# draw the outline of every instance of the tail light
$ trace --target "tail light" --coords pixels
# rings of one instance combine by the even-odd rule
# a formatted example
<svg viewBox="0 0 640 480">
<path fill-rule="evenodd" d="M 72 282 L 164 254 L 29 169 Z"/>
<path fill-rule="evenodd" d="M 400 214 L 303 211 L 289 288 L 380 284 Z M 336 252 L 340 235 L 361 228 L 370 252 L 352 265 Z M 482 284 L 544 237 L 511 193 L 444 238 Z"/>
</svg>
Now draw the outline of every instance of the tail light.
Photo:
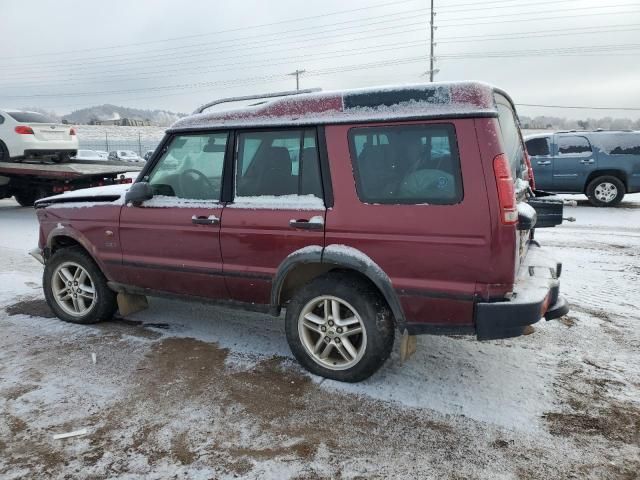
<svg viewBox="0 0 640 480">
<path fill-rule="evenodd" d="M 509 162 L 505 154 L 498 154 L 493 161 L 493 166 L 497 187 L 501 216 L 502 224 L 509 225 L 517 223 L 518 219 L 518 215 L 516 207 L 516 203 L 515 190 L 510 167 Z"/>
<path fill-rule="evenodd" d="M 525 152 L 524 156 L 528 174 L 528 178 L 530 186 L 532 190 L 535 190 L 535 182 L 534 173 L 532 167 L 530 156 Z"/>
<path fill-rule="evenodd" d="M 71 128 L 69 133 L 71 136 L 75 136 L 76 135 L 76 131 L 75 128 Z"/>
<path fill-rule="evenodd" d="M 15 127 L 15 132 L 19 134 L 29 134 L 33 135 L 34 133 L 33 129 L 32 128 L 28 126 L 24 126 L 20 125 Z"/>
</svg>

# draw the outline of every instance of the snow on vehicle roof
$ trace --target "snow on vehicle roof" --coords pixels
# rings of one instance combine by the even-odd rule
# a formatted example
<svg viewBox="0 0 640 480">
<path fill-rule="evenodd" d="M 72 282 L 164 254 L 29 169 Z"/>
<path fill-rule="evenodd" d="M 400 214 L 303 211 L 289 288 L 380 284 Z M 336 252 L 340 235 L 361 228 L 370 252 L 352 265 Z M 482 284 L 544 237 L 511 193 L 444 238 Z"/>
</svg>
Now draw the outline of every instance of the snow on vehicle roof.
<svg viewBox="0 0 640 480">
<path fill-rule="evenodd" d="M 497 91 L 502 94 L 507 95 L 487 83 L 470 82 L 439 82 L 423 84 L 308 93 L 266 101 L 249 106 L 221 111 L 199 113 L 179 120 L 170 127 L 169 131 L 256 126 L 273 126 L 327 124 L 406 119 L 442 118 L 451 117 L 494 117 L 498 115 L 493 94 Z"/>
</svg>

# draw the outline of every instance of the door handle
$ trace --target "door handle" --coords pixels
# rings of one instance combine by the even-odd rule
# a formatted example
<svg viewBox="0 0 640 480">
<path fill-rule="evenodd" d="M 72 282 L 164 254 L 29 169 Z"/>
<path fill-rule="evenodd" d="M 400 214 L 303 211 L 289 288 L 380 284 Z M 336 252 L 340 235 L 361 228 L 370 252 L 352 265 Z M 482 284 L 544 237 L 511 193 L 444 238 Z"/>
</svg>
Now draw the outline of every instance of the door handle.
<svg viewBox="0 0 640 480">
<path fill-rule="evenodd" d="M 593 164 L 595 161 L 592 159 L 583 159 L 585 160 L 581 160 L 580 163 L 585 164 Z"/>
<path fill-rule="evenodd" d="M 550 165 L 551 163 L 551 161 L 547 160 L 545 161 L 537 161 L 537 164 L 540 165 Z"/>
<path fill-rule="evenodd" d="M 289 226 L 296 229 L 315 230 L 322 230 L 324 227 L 324 220 L 319 216 L 310 218 L 309 220 L 297 220 L 293 219 L 289 221 Z"/>
<path fill-rule="evenodd" d="M 195 214 L 192 218 L 192 223 L 198 225 L 217 225 L 220 223 L 220 219 L 214 215 L 206 216 L 195 216 Z"/>
</svg>

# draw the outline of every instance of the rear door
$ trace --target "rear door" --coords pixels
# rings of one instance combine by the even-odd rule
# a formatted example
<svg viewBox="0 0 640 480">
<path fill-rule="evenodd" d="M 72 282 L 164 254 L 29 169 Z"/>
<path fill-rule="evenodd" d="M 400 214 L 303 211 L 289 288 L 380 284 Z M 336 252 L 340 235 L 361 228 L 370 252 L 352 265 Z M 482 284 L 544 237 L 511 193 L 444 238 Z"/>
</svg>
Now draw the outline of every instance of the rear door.
<svg viewBox="0 0 640 480">
<path fill-rule="evenodd" d="M 234 152 L 234 199 L 225 209 L 221 232 L 221 243 L 226 281 L 232 300 L 261 304 L 269 304 L 272 281 L 278 267 L 285 258 L 296 250 L 313 245 L 324 246 L 325 207 L 320 173 L 316 129 L 281 129 L 254 131 L 237 131 Z"/>
<path fill-rule="evenodd" d="M 586 181 L 590 173 L 597 168 L 596 156 L 589 141 L 585 136 L 577 135 L 563 135 L 555 135 L 554 155 L 553 166 L 553 190 L 561 192 L 583 192 Z"/>
<path fill-rule="evenodd" d="M 553 158 L 551 154 L 551 136 L 530 138 L 526 142 L 527 151 L 531 159 L 531 163 L 534 174 L 536 188 L 543 190 L 551 190 L 553 187 Z"/>
<path fill-rule="evenodd" d="M 138 206 L 128 205 L 123 207 L 120 220 L 120 236 L 123 254 L 123 265 L 128 283 L 134 286 L 183 295 L 211 298 L 223 298 L 227 296 L 223 273 L 219 239 L 223 205 L 220 201 L 225 154 L 229 139 L 229 132 L 215 132 L 198 134 L 176 135 L 147 175 L 142 180 L 150 184 L 154 192 L 154 197 Z"/>
</svg>

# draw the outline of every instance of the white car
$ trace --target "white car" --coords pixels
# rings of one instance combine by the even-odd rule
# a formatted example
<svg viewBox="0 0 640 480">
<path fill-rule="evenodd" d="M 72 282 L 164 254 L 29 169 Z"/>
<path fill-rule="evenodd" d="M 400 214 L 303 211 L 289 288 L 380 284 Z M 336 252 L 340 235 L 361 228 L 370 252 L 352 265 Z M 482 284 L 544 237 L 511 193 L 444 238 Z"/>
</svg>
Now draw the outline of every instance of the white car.
<svg viewBox="0 0 640 480">
<path fill-rule="evenodd" d="M 129 162 L 145 162 L 136 152 L 132 151 L 116 150 L 118 151 L 113 151 L 109 152 L 109 157 L 108 155 L 109 160 L 113 160 Z"/>
<path fill-rule="evenodd" d="M 108 158 L 108 153 L 104 152 L 104 156 L 101 152 L 92 150 L 78 150 L 76 155 L 73 159 L 77 160 L 98 161 L 106 161 Z"/>
<path fill-rule="evenodd" d="M 67 161 L 71 157 L 75 155 L 78 149 L 78 139 L 75 130 L 72 126 L 61 124 L 41 113 L 27 111 L 9 110 L 0 110 L 0 161 L 20 161 L 34 158 L 49 159 L 55 162 Z"/>
<path fill-rule="evenodd" d="M 105 151 L 96 150 L 95 152 L 103 159 L 107 160 L 109 155 L 109 152 Z"/>
</svg>

